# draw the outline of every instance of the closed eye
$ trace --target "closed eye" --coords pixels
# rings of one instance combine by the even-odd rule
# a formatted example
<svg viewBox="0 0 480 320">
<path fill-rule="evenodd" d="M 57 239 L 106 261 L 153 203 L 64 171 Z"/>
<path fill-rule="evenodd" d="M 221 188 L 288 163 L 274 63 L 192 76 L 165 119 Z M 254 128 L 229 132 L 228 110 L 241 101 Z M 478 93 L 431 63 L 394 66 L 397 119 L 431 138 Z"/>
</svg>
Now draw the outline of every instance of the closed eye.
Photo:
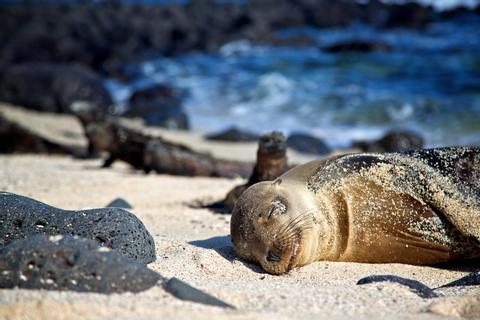
<svg viewBox="0 0 480 320">
<path fill-rule="evenodd" d="M 278 216 L 283 214 L 286 213 L 287 209 L 285 202 L 280 199 L 277 199 L 272 202 L 272 206 L 268 214 L 268 215 L 269 220 L 272 216 Z"/>
<path fill-rule="evenodd" d="M 272 262 L 276 262 L 280 261 L 279 255 L 278 257 L 274 252 L 270 251 L 267 254 L 266 259 L 267 261 Z"/>
</svg>

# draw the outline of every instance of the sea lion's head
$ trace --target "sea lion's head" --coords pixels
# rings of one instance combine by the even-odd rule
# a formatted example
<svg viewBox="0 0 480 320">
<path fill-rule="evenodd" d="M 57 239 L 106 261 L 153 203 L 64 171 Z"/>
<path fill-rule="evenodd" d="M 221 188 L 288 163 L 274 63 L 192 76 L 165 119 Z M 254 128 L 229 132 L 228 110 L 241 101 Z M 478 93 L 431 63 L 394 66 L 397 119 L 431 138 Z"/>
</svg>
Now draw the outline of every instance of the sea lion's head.
<svg viewBox="0 0 480 320">
<path fill-rule="evenodd" d="M 311 238 L 314 221 L 315 206 L 306 190 L 301 190 L 283 185 L 281 179 L 257 183 L 246 190 L 237 201 L 233 210 L 231 222 L 231 234 L 233 245 L 238 255 L 245 259 L 259 263 L 268 272 L 274 274 L 281 274 L 289 271 L 293 268 L 307 264 L 314 261 L 315 243 Z"/>
</svg>

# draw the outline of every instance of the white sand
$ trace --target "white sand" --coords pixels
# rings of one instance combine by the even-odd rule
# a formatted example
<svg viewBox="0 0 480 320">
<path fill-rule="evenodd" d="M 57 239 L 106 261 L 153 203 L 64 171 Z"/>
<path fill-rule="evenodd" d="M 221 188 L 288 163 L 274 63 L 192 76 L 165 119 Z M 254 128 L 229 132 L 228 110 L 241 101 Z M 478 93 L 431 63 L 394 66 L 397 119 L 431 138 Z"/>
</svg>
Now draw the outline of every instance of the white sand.
<svg viewBox="0 0 480 320">
<path fill-rule="evenodd" d="M 376 274 L 393 274 L 418 280 L 433 288 L 459 278 L 468 272 L 395 264 L 367 264 L 320 262 L 295 270 L 284 276 L 273 276 L 263 273 L 259 267 L 245 263 L 237 259 L 229 241 L 229 215 L 213 214 L 207 210 L 190 208 L 187 204 L 198 199 L 218 200 L 239 181 L 209 178 L 188 178 L 154 174 L 147 175 L 130 170 L 128 166 L 118 162 L 110 169 L 100 169 L 101 160 L 80 161 L 72 158 L 31 155 L 0 156 L 0 190 L 26 195 L 52 205 L 67 209 L 102 207 L 117 197 L 122 197 L 134 206 L 132 211 L 141 219 L 155 238 L 158 260 L 148 266 L 167 277 L 177 277 L 236 306 L 237 310 L 233 311 L 177 300 L 158 286 L 138 294 L 115 294 L 111 295 L 29 290 L 0 290 L 0 319 L 240 319 L 277 319 L 308 318 L 341 319 L 345 318 L 384 319 L 445 319 L 445 317 L 425 311 L 432 302 L 446 299 L 423 300 L 401 285 L 387 283 L 356 286 L 356 281 L 365 276 Z M 446 297 L 480 295 L 479 286 L 437 290 Z M 437 308 L 451 314 L 452 307 Z"/>
</svg>

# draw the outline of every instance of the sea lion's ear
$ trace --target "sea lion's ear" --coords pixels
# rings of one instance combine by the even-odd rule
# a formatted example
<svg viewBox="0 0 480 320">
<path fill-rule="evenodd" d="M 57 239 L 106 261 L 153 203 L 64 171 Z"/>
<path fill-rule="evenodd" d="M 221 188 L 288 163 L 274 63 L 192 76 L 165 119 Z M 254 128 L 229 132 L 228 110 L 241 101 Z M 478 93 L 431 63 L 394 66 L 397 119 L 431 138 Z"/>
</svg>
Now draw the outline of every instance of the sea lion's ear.
<svg viewBox="0 0 480 320">
<path fill-rule="evenodd" d="M 282 179 L 277 179 L 273 181 L 272 185 L 280 185 L 282 183 Z"/>
</svg>

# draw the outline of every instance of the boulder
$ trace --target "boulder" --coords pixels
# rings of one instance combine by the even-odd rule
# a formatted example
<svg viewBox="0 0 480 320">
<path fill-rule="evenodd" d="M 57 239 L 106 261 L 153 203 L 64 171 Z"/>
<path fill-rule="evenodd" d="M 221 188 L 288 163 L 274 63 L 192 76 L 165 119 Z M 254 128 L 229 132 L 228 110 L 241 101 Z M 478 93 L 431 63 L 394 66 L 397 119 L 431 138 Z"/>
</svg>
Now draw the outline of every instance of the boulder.
<svg viewBox="0 0 480 320">
<path fill-rule="evenodd" d="M 233 142 L 250 142 L 259 140 L 260 136 L 252 132 L 240 129 L 236 127 L 231 127 L 222 131 L 210 134 L 206 136 L 206 140 L 224 141 Z"/>
<path fill-rule="evenodd" d="M 430 22 L 445 16 L 436 14 L 432 8 L 413 3 L 399 4 L 386 4 L 376 0 L 361 3 L 351 0 L 276 0 L 226 1 L 204 0 L 192 0 L 183 5 L 175 3 L 158 5 L 138 4 L 124 4 L 116 1 L 60 3 L 18 3 L 1 7 L 0 18 L 2 25 L 0 32 L 0 60 L 6 63 L 47 62 L 78 63 L 114 76 L 123 77 L 126 69 L 124 64 L 158 58 L 157 54 L 171 56 L 193 51 L 212 51 L 229 42 L 244 39 L 265 43 L 275 43 L 279 41 L 276 32 L 281 29 L 308 26 L 320 28 L 345 26 L 354 22 L 362 22 L 381 28 L 401 27 L 422 28 Z"/>
<path fill-rule="evenodd" d="M 58 290 L 69 290 L 83 292 L 94 292 L 108 294 L 112 293 L 135 292 L 143 291 L 155 285 L 161 279 L 160 275 L 149 269 L 145 266 L 105 247 L 101 247 L 94 241 L 74 236 L 66 235 L 49 236 L 45 235 L 34 235 L 24 239 L 16 240 L 0 249 L 0 288 L 16 288 Z"/>
<path fill-rule="evenodd" d="M 85 210 L 64 210 L 56 208 L 30 198 L 10 193 L 0 192 L 0 246 L 4 246 L 14 240 L 26 238 L 36 234 L 55 235 L 74 235 L 93 240 L 102 246 L 110 248 L 132 259 L 145 264 L 155 260 L 155 246 L 153 238 L 143 224 L 135 215 L 121 208 L 105 208 Z"/>
<path fill-rule="evenodd" d="M 171 87 L 160 83 L 159 85 L 141 90 L 135 92 L 131 97 L 128 103 L 129 105 L 129 110 L 124 113 L 123 116 L 128 117 L 139 117 L 145 120 L 146 125 L 163 127 L 171 129 L 189 129 L 189 123 L 187 115 L 183 109 L 180 95 Z"/>
<path fill-rule="evenodd" d="M 383 137 L 375 141 L 355 141 L 352 145 L 353 148 L 357 148 L 365 152 L 402 152 L 416 149 L 420 149 L 424 146 L 424 141 L 422 137 L 418 134 L 414 132 L 410 131 L 402 130 L 392 130 L 384 135 Z"/>
<path fill-rule="evenodd" d="M 299 152 L 311 154 L 321 155 L 325 155 L 331 152 L 331 148 L 321 139 L 307 134 L 301 133 L 293 133 L 289 135 L 286 141 L 288 147 Z"/>
<path fill-rule="evenodd" d="M 112 99 L 103 84 L 103 79 L 95 72 L 86 67 L 78 65 L 42 63 L 24 63 L 26 64 L 8 65 L 0 66 L 0 100 L 34 110 L 56 113 L 76 113 L 72 109 L 73 104 L 80 101 L 88 102 L 89 107 L 80 109 L 81 119 L 87 121 L 100 118 L 108 113 L 108 109 L 112 104 Z"/>
<path fill-rule="evenodd" d="M 331 45 L 323 48 L 323 51 L 330 53 L 358 52 L 366 53 L 371 52 L 386 52 L 391 51 L 391 46 L 383 42 L 378 41 L 356 40 L 352 40 L 350 41 L 342 42 Z"/>
</svg>

